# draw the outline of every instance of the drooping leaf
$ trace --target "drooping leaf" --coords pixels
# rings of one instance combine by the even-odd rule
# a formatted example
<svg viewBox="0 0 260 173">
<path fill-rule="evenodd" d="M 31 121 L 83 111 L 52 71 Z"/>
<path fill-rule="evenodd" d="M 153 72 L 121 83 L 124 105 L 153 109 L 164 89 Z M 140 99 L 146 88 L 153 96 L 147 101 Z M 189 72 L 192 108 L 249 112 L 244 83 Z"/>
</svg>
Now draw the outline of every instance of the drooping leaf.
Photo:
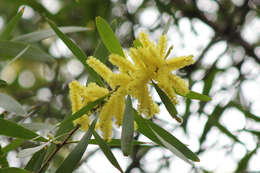
<svg viewBox="0 0 260 173">
<path fill-rule="evenodd" d="M 1 93 L 0 94 L 0 107 L 6 110 L 6 111 L 16 113 L 17 115 L 21 115 L 22 116 L 26 114 L 26 112 L 20 104 L 13 98 L 5 94 Z"/>
<path fill-rule="evenodd" d="M 119 55 L 123 57 L 124 57 L 123 49 L 122 48 L 120 43 L 114 33 L 112 29 L 108 23 L 101 17 L 96 17 L 96 25 L 101 38 L 105 46 L 106 46 L 110 53 L 114 53 Z"/>
<path fill-rule="evenodd" d="M 17 24 L 20 20 L 24 12 L 24 8 L 22 8 L 7 24 L 4 28 L 2 32 L 0 34 L 0 40 L 8 40 L 11 36 L 12 32 L 16 26 Z"/>
<path fill-rule="evenodd" d="M 0 135 L 2 135 L 11 137 L 15 137 L 25 139 L 33 139 L 37 141 L 47 142 L 48 140 L 40 136 L 36 133 L 35 132 L 25 128 L 11 121 L 3 119 L 0 119 Z"/>
<path fill-rule="evenodd" d="M 111 150 L 103 139 L 94 131 L 93 134 L 100 148 L 103 152 L 112 165 L 116 168 L 122 173 L 123 173 L 123 172 L 118 162 L 113 154 Z"/>
<path fill-rule="evenodd" d="M 101 86 L 104 86 L 104 84 L 100 76 L 86 63 L 87 57 L 83 50 L 79 47 L 67 36 L 61 31 L 59 29 L 54 22 L 46 18 L 46 20 L 57 35 L 66 45 L 76 57 L 77 58 L 78 58 L 85 67 L 88 72 L 92 77 L 95 81 L 95 82 Z"/>
<path fill-rule="evenodd" d="M 56 173 L 69 173 L 73 172 L 73 171 L 76 167 L 78 163 L 82 157 L 88 145 L 90 139 L 92 135 L 93 134 L 97 119 L 95 119 L 91 124 L 90 128 L 88 130 L 85 134 L 80 141 L 72 151 L 63 162 L 56 171 Z"/>
<path fill-rule="evenodd" d="M 190 99 L 194 99 L 202 101 L 211 101 L 211 98 L 209 96 L 205 95 L 192 91 L 190 91 L 187 95 L 183 96 Z"/>
<path fill-rule="evenodd" d="M 32 173 L 24 169 L 12 167 L 8 167 L 10 168 L 0 168 L 0 173 Z"/>
<path fill-rule="evenodd" d="M 24 149 L 19 152 L 18 152 L 17 156 L 18 158 L 22 158 L 30 156 L 37 152 L 41 150 L 50 143 L 45 143 L 41 145 L 35 147 L 29 148 Z"/>
<path fill-rule="evenodd" d="M 132 152 L 133 146 L 132 141 L 133 143 L 134 125 L 134 118 L 131 98 L 132 97 L 128 96 L 126 101 L 126 105 L 124 115 L 122 128 L 121 139 L 121 148 L 124 155 L 127 156 L 131 154 Z"/>
<path fill-rule="evenodd" d="M 19 138 L 15 139 L 12 141 L 2 149 L 3 152 L 8 153 L 8 152 L 13 150 L 20 146 L 25 140 L 26 139 L 22 139 Z"/>
<path fill-rule="evenodd" d="M 93 102 L 91 102 L 82 108 L 80 110 L 69 116 L 60 123 L 59 126 L 66 126 L 66 124 L 68 124 L 72 123 L 72 121 L 84 115 L 85 114 L 86 114 L 92 109 L 96 106 L 102 103 L 106 96 L 101 98 L 100 98 Z"/>
<path fill-rule="evenodd" d="M 49 62 L 53 62 L 54 60 L 51 56 L 39 48 L 32 45 L 26 44 L 26 43 L 10 41 L 0 41 L 0 59 L 3 60 L 10 60 L 14 58 L 29 45 L 29 48 L 19 57 L 22 58 L 23 58 L 31 60 L 42 61 Z"/>
<path fill-rule="evenodd" d="M 157 84 L 153 83 L 153 85 L 161 99 L 164 105 L 169 113 L 172 117 L 173 118 L 178 122 L 181 123 L 182 121 L 182 119 L 177 115 L 178 113 L 174 105 L 171 101 L 169 97 L 168 98 L 167 94 L 163 93 L 165 92 L 159 88 Z"/>
<path fill-rule="evenodd" d="M 151 129 L 150 126 L 148 126 L 144 118 L 141 117 L 135 109 L 134 110 L 134 119 L 137 124 L 138 127 L 137 130 L 139 132 L 154 142 L 162 146 L 164 146 L 154 133 Z"/>
<path fill-rule="evenodd" d="M 29 170 L 27 171 L 37 172 L 40 168 L 44 160 L 44 155 L 45 157 L 46 151 L 48 149 L 44 148 L 43 149 L 34 154 L 30 160 L 28 162 L 24 169 Z"/>
<path fill-rule="evenodd" d="M 43 30 L 42 30 L 26 34 L 19 36 L 16 37 L 11 40 L 15 41 L 19 41 L 31 43 L 40 41 L 47 38 L 54 36 L 56 36 L 55 32 L 51 29 L 45 29 Z M 57 27 L 64 33 L 72 33 L 77 32 L 88 31 L 92 29 L 85 27 L 71 26 L 68 26 L 64 27 Z"/>
<path fill-rule="evenodd" d="M 44 123 L 21 123 L 20 125 L 26 128 L 34 131 L 43 130 L 49 130 L 54 128 L 54 126 L 50 124 Z"/>
<path fill-rule="evenodd" d="M 185 160 L 186 159 L 182 157 L 182 155 L 186 157 L 186 158 L 196 162 L 200 161 L 196 154 L 195 154 L 180 141 L 170 133 L 165 130 L 161 127 L 149 120 L 145 120 L 149 125 L 159 139 L 163 143 L 165 147 L 169 149 L 180 157 Z M 181 152 L 181 156 L 180 154 Z"/>
</svg>

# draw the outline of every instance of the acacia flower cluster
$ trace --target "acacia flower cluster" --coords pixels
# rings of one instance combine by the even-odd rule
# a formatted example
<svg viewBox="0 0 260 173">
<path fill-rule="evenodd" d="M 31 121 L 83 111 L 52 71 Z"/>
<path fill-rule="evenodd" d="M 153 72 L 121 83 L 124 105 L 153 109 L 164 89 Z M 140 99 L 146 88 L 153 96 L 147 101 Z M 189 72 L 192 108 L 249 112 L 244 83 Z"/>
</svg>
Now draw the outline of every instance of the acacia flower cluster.
<svg viewBox="0 0 260 173">
<path fill-rule="evenodd" d="M 109 61 L 114 65 L 118 67 L 119 72 L 115 73 L 104 64 L 94 57 L 89 57 L 86 63 L 90 66 L 104 79 L 114 92 L 112 94 L 106 101 L 106 102 L 100 111 L 99 120 L 99 127 L 103 134 L 104 139 L 108 140 L 111 138 L 112 128 L 112 118 L 115 118 L 115 123 L 119 126 L 121 125 L 124 113 L 125 101 L 125 96 L 130 95 L 138 100 L 138 110 L 140 114 L 145 114 L 147 118 L 151 118 L 154 115 L 159 112 L 158 105 L 153 100 L 149 92 L 148 85 L 154 82 L 165 92 L 174 104 L 178 103 L 175 91 L 185 96 L 189 92 L 188 85 L 185 80 L 172 73 L 172 71 L 179 69 L 194 63 L 192 55 L 188 56 L 175 57 L 167 59 L 168 54 L 167 50 L 167 39 L 165 35 L 161 36 L 157 44 L 156 44 L 149 39 L 146 33 L 142 32 L 139 37 L 139 39 L 141 46 L 134 48 L 130 48 L 130 56 L 133 62 L 127 59 L 126 52 L 124 57 L 117 54 L 111 54 L 109 57 Z M 74 113 L 83 106 L 90 102 L 102 97 L 108 93 L 108 89 L 100 87 L 93 83 L 92 83 L 85 87 L 74 81 L 70 85 L 70 93 L 73 111 Z M 88 115 L 85 115 L 73 122 L 77 124 L 80 124 L 82 129 L 87 130 L 89 121 Z"/>
</svg>

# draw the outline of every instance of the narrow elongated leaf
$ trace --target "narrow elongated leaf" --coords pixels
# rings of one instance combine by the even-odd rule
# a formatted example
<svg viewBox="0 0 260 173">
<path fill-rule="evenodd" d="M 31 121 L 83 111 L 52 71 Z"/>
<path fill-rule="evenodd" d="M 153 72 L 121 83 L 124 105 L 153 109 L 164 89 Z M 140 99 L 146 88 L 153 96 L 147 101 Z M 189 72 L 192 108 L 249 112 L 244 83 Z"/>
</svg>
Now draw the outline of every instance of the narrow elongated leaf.
<svg viewBox="0 0 260 173">
<path fill-rule="evenodd" d="M 20 52 L 10 61 L 9 61 L 7 65 L 8 65 L 12 63 L 18 59 L 29 49 L 30 45 L 28 45 Z"/>
<path fill-rule="evenodd" d="M 121 145 L 121 139 L 111 139 L 111 141 L 105 143 L 109 146 L 112 147 L 120 147 Z M 152 146 L 150 147 L 155 146 L 150 143 L 139 141 L 135 140 L 134 139 L 132 144 L 134 145 L 147 146 Z M 89 142 L 89 144 L 93 144 L 98 145 L 98 143 L 95 139 L 91 139 Z"/>
<path fill-rule="evenodd" d="M 1 93 L 0 94 L 0 107 L 6 110 L 6 111 L 16 113 L 17 115 L 21 115 L 22 116 L 26 114 L 26 112 L 23 108 L 16 100 L 9 96 L 5 94 Z"/>
<path fill-rule="evenodd" d="M 100 148 L 103 152 L 107 158 L 115 168 L 117 168 L 120 172 L 124 173 L 123 172 L 118 162 L 110 149 L 104 140 L 94 131 L 93 134 Z"/>
<path fill-rule="evenodd" d="M 165 146 L 176 154 L 180 154 L 180 153 L 187 158 L 191 160 L 196 162 L 200 161 L 196 154 L 195 154 L 180 141 L 175 137 L 171 134 L 162 128 L 151 121 L 147 120 L 145 120 L 147 123 L 156 134 L 156 135 L 160 140 L 164 140 L 162 142 Z M 178 152 L 174 152 L 177 150 L 178 150 Z M 182 156 L 181 158 L 185 160 Z"/>
<path fill-rule="evenodd" d="M 178 122 L 181 123 L 182 121 L 182 119 L 177 115 L 178 113 L 174 105 L 171 101 L 169 97 L 164 93 L 164 91 L 159 88 L 157 84 L 153 83 L 153 85 L 161 99 L 167 110 L 172 117 L 173 118 Z"/>
<path fill-rule="evenodd" d="M 151 129 L 150 126 L 148 126 L 144 118 L 140 117 L 142 116 L 137 114 L 139 113 L 134 109 L 134 119 L 137 124 L 138 128 L 137 131 L 138 131 L 151 140 L 156 143 L 162 146 L 164 146 L 154 133 Z"/>
<path fill-rule="evenodd" d="M 34 131 L 43 130 L 49 130 L 54 128 L 54 126 L 49 124 L 43 123 L 21 123 L 20 125 L 26 128 Z"/>
<path fill-rule="evenodd" d="M 77 165 L 82 157 L 88 145 L 90 139 L 92 135 L 93 134 L 97 119 L 95 119 L 92 123 L 89 129 L 88 130 L 77 145 L 67 157 L 56 171 L 56 173 L 69 173 L 73 172 L 73 171 L 77 166 Z"/>
<path fill-rule="evenodd" d="M 36 133 L 35 132 L 25 128 L 11 121 L 3 119 L 0 119 L 0 135 L 8 136 L 11 137 L 15 137 L 25 139 L 31 139 L 36 138 L 33 140 L 47 142 L 48 140 L 40 136 Z"/>
<path fill-rule="evenodd" d="M 182 159 L 184 161 L 192 165 L 193 167 L 193 163 L 191 161 L 190 162 L 186 156 L 172 145 L 170 144 L 165 140 L 158 134 L 153 130 L 153 131 L 158 138 L 164 145 L 166 148 L 167 148 L 174 154 L 178 157 Z"/>
<path fill-rule="evenodd" d="M 28 46 L 28 44 L 20 42 L 8 41 L 0 41 L 0 59 L 3 60 L 10 60 L 14 58 L 23 50 Z M 30 45 L 30 47 L 19 57 L 22 58 L 33 60 L 49 62 L 53 62 L 54 60 L 52 57 L 40 49 L 40 48 Z"/>
<path fill-rule="evenodd" d="M 46 30 L 42 30 L 38 31 L 23 35 L 16 37 L 11 40 L 16 41 L 21 41 L 30 43 L 37 42 L 50 37 L 55 36 L 56 36 L 55 32 L 51 29 L 44 29 Z M 65 27 L 59 27 L 60 31 L 62 31 L 64 33 L 70 33 L 86 31 L 92 30 L 90 28 L 74 26 L 67 26 Z"/>
<path fill-rule="evenodd" d="M 7 24 L 4 28 L 0 35 L 0 40 L 5 40 L 10 38 L 11 36 L 12 31 L 13 31 L 17 24 L 20 20 L 24 12 L 24 8 L 22 8 Z"/>
<path fill-rule="evenodd" d="M 78 111 L 67 118 L 60 123 L 59 126 L 66 126 L 66 124 L 68 124 L 72 122 L 74 120 L 80 117 L 85 114 L 86 114 L 92 109 L 96 106 L 102 103 L 106 96 L 101 98 L 100 98 L 93 102 L 91 102 L 84 107 L 82 108 Z"/>
<path fill-rule="evenodd" d="M 166 25 L 165 25 L 162 33 L 163 35 L 167 34 L 168 31 L 170 27 L 172 21 L 172 17 L 169 17 L 169 18 Z"/>
<path fill-rule="evenodd" d="M 191 91 L 186 95 L 184 96 L 183 94 L 182 96 L 190 99 L 194 99 L 202 101 L 211 101 L 211 98 L 209 96 L 205 95 L 192 91 Z"/>
<path fill-rule="evenodd" d="M 24 169 L 17 168 L 11 167 L 9 168 L 0 168 L 0 173 L 30 173 L 30 172 Z"/>
<path fill-rule="evenodd" d="M 253 114 L 249 111 L 244 108 L 243 107 L 242 105 L 234 102 L 230 102 L 228 105 L 228 106 L 237 108 L 239 110 L 244 113 L 244 115 L 248 118 L 249 118 L 258 122 L 260 122 L 260 116 L 258 116 L 254 114 Z"/>
<path fill-rule="evenodd" d="M 80 48 L 68 37 L 61 31 L 59 29 L 54 22 L 46 18 L 46 20 L 57 35 L 66 45 L 71 51 L 81 62 L 85 67 L 88 72 L 92 77 L 95 81 L 97 83 L 101 86 L 104 86 L 104 84 L 100 76 L 86 63 L 87 57 L 86 55 L 81 48 Z"/>
<path fill-rule="evenodd" d="M 96 25 L 101 38 L 105 46 L 106 46 L 110 53 L 114 53 L 119 55 L 123 57 L 124 57 L 123 49 L 122 48 L 120 43 L 114 33 L 112 29 L 108 23 L 101 17 L 96 17 Z"/>
<path fill-rule="evenodd" d="M 48 149 L 43 148 L 43 149 L 34 154 L 27 164 L 24 169 L 29 170 L 27 171 L 37 172 L 37 170 L 39 170 L 44 160 L 44 155 L 45 157 L 46 151 Z"/>
<path fill-rule="evenodd" d="M 18 158 L 22 158 L 27 157 L 34 154 L 35 153 L 41 150 L 50 143 L 46 143 L 32 148 L 28 148 L 20 151 L 17 155 Z"/>
<path fill-rule="evenodd" d="M 124 115 L 122 128 L 121 139 L 121 148 L 124 155 L 127 156 L 131 154 L 132 152 L 133 146 L 132 141 L 133 143 L 134 125 L 134 118 L 132 104 L 131 98 L 132 97 L 128 96 L 126 101 L 126 105 Z"/>
<path fill-rule="evenodd" d="M 4 152 L 7 153 L 10 151 L 15 149 L 21 145 L 25 140 L 26 139 L 22 139 L 19 138 L 15 139 L 1 150 Z"/>
</svg>

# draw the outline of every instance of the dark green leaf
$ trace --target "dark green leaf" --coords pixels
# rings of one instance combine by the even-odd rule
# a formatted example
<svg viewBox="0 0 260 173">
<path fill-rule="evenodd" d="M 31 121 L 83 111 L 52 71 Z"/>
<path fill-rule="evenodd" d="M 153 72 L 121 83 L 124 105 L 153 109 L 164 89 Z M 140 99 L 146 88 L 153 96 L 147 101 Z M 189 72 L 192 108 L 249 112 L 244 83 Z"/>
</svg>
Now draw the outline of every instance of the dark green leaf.
<svg viewBox="0 0 260 173">
<path fill-rule="evenodd" d="M 25 139 L 33 139 L 37 141 L 40 141 L 47 142 L 48 140 L 40 136 L 36 133 L 35 132 L 25 128 L 11 121 L 9 121 L 4 119 L 0 119 L 0 135 L 8 136 L 11 137 L 15 137 Z"/>
<path fill-rule="evenodd" d="M 6 111 L 16 113 L 17 115 L 21 115 L 22 116 L 26 114 L 26 112 L 23 108 L 16 100 L 9 96 L 5 94 L 1 93 L 0 94 L 0 107 L 6 110 Z"/>
<path fill-rule="evenodd" d="M 56 36 L 55 32 L 51 29 L 44 29 L 46 30 L 42 30 L 38 31 L 23 35 L 16 37 L 11 40 L 15 41 L 19 41 L 31 43 L 43 40 L 44 39 L 54 36 Z M 91 30 L 91 29 L 84 27 L 71 26 L 67 26 L 65 27 L 59 27 L 60 30 L 64 33 L 72 33 L 76 32 L 87 31 Z"/>
<path fill-rule="evenodd" d="M 2 32 L 0 34 L 0 40 L 8 40 L 11 36 L 12 31 L 13 31 L 17 24 L 20 20 L 23 14 L 24 10 L 24 8 L 22 8 L 7 24 L 4 28 Z"/>
<path fill-rule="evenodd" d="M 194 99 L 202 101 L 211 101 L 211 98 L 209 96 L 205 95 L 192 91 L 191 91 L 185 96 L 183 96 L 189 98 L 190 99 Z"/>
<path fill-rule="evenodd" d="M 86 63 L 87 57 L 86 55 L 81 48 L 80 48 L 68 37 L 61 31 L 58 28 L 54 22 L 46 18 L 46 20 L 57 35 L 66 45 L 71 51 L 81 62 L 85 67 L 88 72 L 92 77 L 95 81 L 95 82 L 101 86 L 104 86 L 104 84 L 100 76 Z"/>
<path fill-rule="evenodd" d="M 120 43 L 114 33 L 112 29 L 108 23 L 101 17 L 96 17 L 96 25 L 101 38 L 105 46 L 106 46 L 110 53 L 114 53 L 119 55 L 123 57 L 125 57 L 123 51 L 122 47 L 121 47 Z"/>
<path fill-rule="evenodd" d="M 118 162 L 110 149 L 104 140 L 94 131 L 93 134 L 100 148 L 103 152 L 107 158 L 111 163 L 116 168 L 121 172 L 123 173 L 123 172 Z"/>
<path fill-rule="evenodd" d="M 121 148 L 124 155 L 127 156 L 131 154 L 132 152 L 133 147 L 132 142 L 133 142 L 134 126 L 134 118 L 132 104 L 131 98 L 132 97 L 128 96 L 126 101 L 126 105 L 124 115 L 122 128 L 121 139 Z"/>
<path fill-rule="evenodd" d="M 20 125 L 26 128 L 34 131 L 43 130 L 50 130 L 54 128 L 54 126 L 50 124 L 44 123 L 21 123 Z"/>
<path fill-rule="evenodd" d="M 96 106 L 102 103 L 106 96 L 101 98 L 100 98 L 93 102 L 91 102 L 85 106 L 75 113 L 69 116 L 58 125 L 61 126 L 66 126 L 66 124 L 69 124 L 74 120 L 84 115 L 85 114 L 86 114 Z"/>
<path fill-rule="evenodd" d="M 92 123 L 89 129 L 88 130 L 77 145 L 67 157 L 56 171 L 56 173 L 69 173 L 73 172 L 73 171 L 77 166 L 77 165 L 81 159 L 88 145 L 90 139 L 92 135 L 93 134 L 97 119 L 95 119 Z"/>
<path fill-rule="evenodd" d="M 0 168 L 0 173 L 32 173 L 28 171 L 23 169 L 11 167 L 9 168 Z"/>
<path fill-rule="evenodd" d="M 161 99 L 167 110 L 172 117 L 173 118 L 180 123 L 182 122 L 182 119 L 177 115 L 178 113 L 173 103 L 172 103 L 170 99 L 167 95 L 168 94 L 163 93 L 165 92 L 159 88 L 157 84 L 153 83 L 153 85 Z"/>
<path fill-rule="evenodd" d="M 19 57 L 22 58 L 33 60 L 42 61 L 53 62 L 54 60 L 51 56 L 46 53 L 39 48 L 25 43 L 20 42 L 8 41 L 0 41 L 0 59 L 3 60 L 9 60 L 14 58 L 29 45 L 29 48 Z"/>
<path fill-rule="evenodd" d="M 171 149 L 176 149 L 176 150 L 187 158 L 191 160 L 196 162 L 200 161 L 196 154 L 195 154 L 180 141 L 170 133 L 165 130 L 151 121 L 147 120 L 145 120 L 156 134 L 158 134 L 157 138 L 158 137 L 159 139 L 159 137 L 165 141 L 161 143 L 165 144 L 163 145 L 165 146 L 172 151 L 174 151 Z M 169 144 L 172 147 L 174 148 L 169 148 Z"/>
<path fill-rule="evenodd" d="M 21 145 L 25 140 L 26 139 L 22 139 L 18 138 L 16 139 L 15 139 L 12 141 L 6 146 L 2 149 L 3 152 L 8 153 L 10 151 L 15 149 Z"/>
<path fill-rule="evenodd" d="M 43 149 L 34 154 L 27 164 L 24 169 L 29 170 L 27 171 L 37 172 L 40 168 L 44 160 L 44 157 L 46 153 L 46 148 L 43 148 Z"/>
</svg>

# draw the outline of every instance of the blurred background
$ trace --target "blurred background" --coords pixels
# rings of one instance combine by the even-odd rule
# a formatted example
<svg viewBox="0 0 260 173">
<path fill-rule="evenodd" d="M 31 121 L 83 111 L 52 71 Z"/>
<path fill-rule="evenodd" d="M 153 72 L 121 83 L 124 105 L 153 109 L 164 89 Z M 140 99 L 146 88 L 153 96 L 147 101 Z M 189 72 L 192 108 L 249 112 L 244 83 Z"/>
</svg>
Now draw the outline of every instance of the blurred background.
<svg viewBox="0 0 260 173">
<path fill-rule="evenodd" d="M 113 19 L 117 20 L 116 34 L 125 50 L 132 46 L 133 41 L 142 30 L 148 32 L 153 40 L 157 41 L 169 21 L 171 22 L 167 33 L 168 41 L 168 47 L 175 46 L 169 57 L 194 54 L 195 64 L 175 72 L 189 82 L 191 90 L 208 95 L 213 99 L 209 102 L 204 102 L 180 98 L 180 104 L 176 107 L 184 121 L 181 125 L 176 122 L 169 116 L 163 105 L 160 106 L 162 112 L 153 120 L 169 131 L 186 145 L 200 157 L 201 162 L 195 164 L 202 172 L 235 173 L 253 173 L 260 172 L 260 150 L 258 149 L 260 136 L 260 14 L 260 1 L 256 0 L 0 0 L 0 31 L 4 26 L 22 7 L 26 7 L 24 13 L 13 34 L 14 39 L 22 35 L 49 28 L 48 24 L 40 15 L 44 14 L 59 26 L 78 26 L 87 27 L 92 30 L 68 34 L 71 38 L 80 46 L 88 56 L 93 55 L 100 39 L 95 26 L 95 16 L 101 16 L 111 23 Z M 28 117 L 20 119 L 10 112 L 5 115 L 18 121 L 29 122 L 42 122 L 52 125 L 60 121 L 71 112 L 70 102 L 68 96 L 68 83 L 75 79 L 84 84 L 88 76 L 84 67 L 72 54 L 58 37 L 52 37 L 31 44 L 39 48 L 51 57 L 52 61 L 47 61 L 45 57 L 34 57 L 22 58 L 12 61 L 6 56 L 0 56 L 0 79 L 6 81 L 8 85 L 0 89 L 0 93 L 6 93 L 21 103 L 28 113 Z M 196 172 L 191 166 L 179 159 L 163 148 L 156 147 L 150 148 L 136 147 L 134 155 L 129 158 L 123 156 L 119 148 L 113 148 L 113 152 L 121 165 L 126 172 L 137 173 L 141 172 L 146 173 L 158 172 L 162 173 L 173 172 Z M 78 168 L 75 172 L 80 173 L 89 172 L 94 173 L 117 172 L 97 147 L 90 144 Z M 17 152 L 13 151 L 8 153 L 8 159 L 10 166 L 21 167 L 27 163 L 31 157 L 20 159 L 16 157 Z M 69 145 L 56 156 L 52 165 L 53 169 L 58 166 L 73 146 Z M 9 143 L 11 139 L 0 137 L 0 145 L 3 147 Z M 120 129 L 114 129 L 114 138 L 120 138 Z M 0 43 L 0 55 L 5 54 L 6 49 Z M 136 134 L 138 140 L 150 142 L 144 137 Z M 24 143 L 20 148 L 26 148 L 32 144 Z M 154 93 L 153 98 L 159 102 L 159 97 Z M 73 138 L 78 139 L 83 134 L 79 133 Z M 5 113 L 3 109 L 0 108 L 0 113 Z"/>
</svg>

